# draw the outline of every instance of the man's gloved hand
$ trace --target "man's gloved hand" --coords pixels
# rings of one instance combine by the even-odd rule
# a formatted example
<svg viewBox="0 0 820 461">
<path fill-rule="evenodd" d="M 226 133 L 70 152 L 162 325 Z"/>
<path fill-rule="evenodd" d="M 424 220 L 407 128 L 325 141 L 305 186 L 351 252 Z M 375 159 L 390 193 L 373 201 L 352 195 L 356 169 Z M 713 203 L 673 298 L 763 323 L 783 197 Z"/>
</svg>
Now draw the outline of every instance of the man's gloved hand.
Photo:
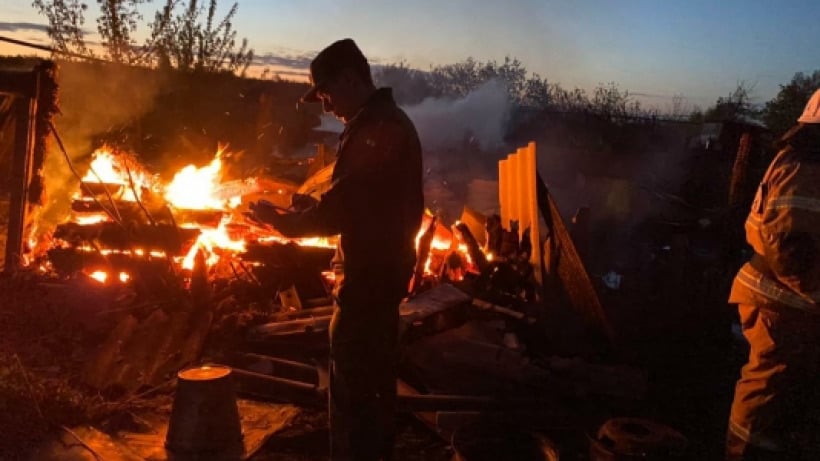
<svg viewBox="0 0 820 461">
<path fill-rule="evenodd" d="M 291 206 L 294 210 L 299 211 L 303 211 L 312 208 L 318 204 L 318 200 L 309 195 L 305 194 L 294 193 L 291 198 Z"/>
<path fill-rule="evenodd" d="M 252 202 L 249 204 L 250 212 L 244 214 L 250 219 L 257 222 L 271 225 L 276 228 L 282 216 L 278 211 L 279 207 L 266 200 L 260 200 L 256 202 Z"/>
</svg>

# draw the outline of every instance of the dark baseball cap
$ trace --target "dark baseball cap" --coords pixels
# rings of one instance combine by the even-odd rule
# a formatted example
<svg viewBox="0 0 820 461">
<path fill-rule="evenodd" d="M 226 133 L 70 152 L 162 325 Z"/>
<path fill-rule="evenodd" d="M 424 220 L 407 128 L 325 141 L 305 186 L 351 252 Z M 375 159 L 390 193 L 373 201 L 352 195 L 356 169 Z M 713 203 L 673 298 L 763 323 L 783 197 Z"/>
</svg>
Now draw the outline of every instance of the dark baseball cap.
<svg viewBox="0 0 820 461">
<path fill-rule="evenodd" d="M 316 94 L 322 85 L 334 77 L 345 68 L 352 68 L 369 74 L 370 68 L 366 58 L 353 40 L 348 37 L 333 43 L 321 51 L 313 60 L 310 65 L 310 77 L 311 87 L 301 98 L 301 102 L 318 102 L 319 100 Z"/>
</svg>

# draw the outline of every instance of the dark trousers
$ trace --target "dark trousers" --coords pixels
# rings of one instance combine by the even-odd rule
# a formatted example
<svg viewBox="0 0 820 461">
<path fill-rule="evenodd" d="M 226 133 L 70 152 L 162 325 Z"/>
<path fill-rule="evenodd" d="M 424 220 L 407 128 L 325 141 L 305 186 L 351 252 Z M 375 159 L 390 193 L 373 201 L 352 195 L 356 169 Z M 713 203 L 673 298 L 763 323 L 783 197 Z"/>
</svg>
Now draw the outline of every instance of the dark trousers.
<svg viewBox="0 0 820 461">
<path fill-rule="evenodd" d="M 395 431 L 394 415 L 396 398 L 398 306 L 406 290 L 406 283 L 399 289 L 374 283 L 366 290 L 355 289 L 342 290 L 330 326 L 331 359 L 330 364 L 329 405 L 332 460 L 376 461 L 392 459 Z"/>
</svg>

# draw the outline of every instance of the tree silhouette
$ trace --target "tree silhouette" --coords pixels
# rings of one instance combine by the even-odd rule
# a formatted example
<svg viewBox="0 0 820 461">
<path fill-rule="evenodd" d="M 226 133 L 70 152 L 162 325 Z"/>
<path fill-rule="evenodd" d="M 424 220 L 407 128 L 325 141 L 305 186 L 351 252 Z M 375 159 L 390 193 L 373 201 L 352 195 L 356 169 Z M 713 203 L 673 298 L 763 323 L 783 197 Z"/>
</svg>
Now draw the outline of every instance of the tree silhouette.
<svg viewBox="0 0 820 461">
<path fill-rule="evenodd" d="M 52 46 L 68 58 L 73 54 L 80 55 L 92 55 L 85 43 L 83 30 L 84 20 L 84 13 L 87 9 L 87 5 L 77 0 L 34 0 L 32 6 L 42 15 L 46 16 L 49 23 L 47 33 L 52 42 Z"/>
<path fill-rule="evenodd" d="M 719 97 L 714 105 L 706 110 L 703 114 L 703 121 L 708 122 L 745 121 L 759 117 L 760 111 L 753 103 L 752 97 L 754 90 L 753 86 L 741 81 L 737 85 L 734 91 L 726 97 Z"/>
<path fill-rule="evenodd" d="M 794 125 L 802 112 L 806 103 L 815 90 L 820 89 L 820 69 L 808 75 L 801 72 L 796 73 L 790 82 L 785 85 L 780 85 L 780 90 L 774 98 L 766 103 L 763 112 L 763 120 L 775 135 L 780 135 Z"/>
<path fill-rule="evenodd" d="M 149 2 L 151 0 L 97 0 L 100 10 L 100 15 L 97 19 L 97 29 L 102 40 L 102 44 L 107 53 L 109 60 L 119 63 L 135 63 L 140 55 L 136 49 L 136 44 L 131 35 L 137 31 L 138 23 L 142 18 L 137 8 L 141 4 Z"/>
<path fill-rule="evenodd" d="M 253 52 L 245 38 L 238 42 L 237 33 L 233 26 L 233 20 L 238 10 L 238 3 L 234 2 L 227 14 L 221 19 L 216 16 L 218 0 L 210 0 L 204 3 L 197 0 L 167 0 L 161 9 L 155 12 L 153 21 L 148 24 L 148 37 L 143 46 L 139 47 L 133 38 L 143 19 L 139 11 L 139 6 L 151 0 L 97 0 L 99 15 L 96 20 L 102 48 L 106 58 L 113 62 L 175 68 L 184 71 L 225 71 L 243 74 L 253 60 Z M 93 52 L 86 46 L 83 26 L 88 5 L 77 0 L 34 0 L 32 6 L 49 20 L 48 34 L 59 54 L 72 53 L 85 56 L 93 56 Z"/>
<path fill-rule="evenodd" d="M 253 59 L 253 50 L 249 48 L 247 39 L 243 39 L 237 47 L 237 33 L 233 27 L 233 19 L 238 10 L 238 3 L 234 3 L 227 14 L 220 21 L 216 17 L 217 0 L 210 0 L 206 8 L 196 0 L 190 0 L 186 5 L 177 0 L 167 0 L 165 6 L 155 14 L 155 18 L 151 26 L 151 34 L 146 44 L 149 53 L 158 64 L 171 66 L 183 71 L 218 71 L 223 70 L 244 74 Z M 173 13 L 181 7 L 182 11 L 176 14 Z"/>
</svg>

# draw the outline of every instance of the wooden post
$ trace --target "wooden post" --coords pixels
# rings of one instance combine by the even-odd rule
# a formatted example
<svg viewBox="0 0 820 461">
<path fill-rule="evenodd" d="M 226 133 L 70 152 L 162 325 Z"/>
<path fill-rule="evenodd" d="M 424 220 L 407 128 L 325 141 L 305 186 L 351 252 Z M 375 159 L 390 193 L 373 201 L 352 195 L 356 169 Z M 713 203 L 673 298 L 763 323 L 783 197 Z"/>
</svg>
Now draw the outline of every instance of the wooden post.
<svg viewBox="0 0 820 461">
<path fill-rule="evenodd" d="M 39 72 L 31 72 L 30 78 L 35 79 L 34 94 L 16 95 L 14 109 L 16 120 L 16 126 L 14 142 L 14 155 L 12 161 L 8 230 L 4 264 L 4 272 L 13 273 L 21 266 L 24 247 L 24 237 L 27 210 L 28 206 L 29 185 L 31 180 L 34 145 L 35 119 L 37 107 L 37 94 L 39 86 Z"/>
</svg>

